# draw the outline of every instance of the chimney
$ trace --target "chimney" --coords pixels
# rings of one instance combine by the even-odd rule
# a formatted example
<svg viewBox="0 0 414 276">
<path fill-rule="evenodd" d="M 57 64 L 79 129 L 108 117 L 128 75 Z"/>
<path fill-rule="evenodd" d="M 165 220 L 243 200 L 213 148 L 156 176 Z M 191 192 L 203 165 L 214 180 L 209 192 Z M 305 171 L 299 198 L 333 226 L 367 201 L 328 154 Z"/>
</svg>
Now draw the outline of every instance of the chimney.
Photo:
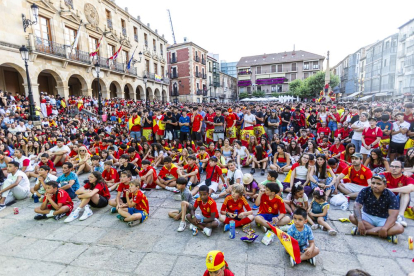
<svg viewBox="0 0 414 276">
<path fill-rule="evenodd" d="M 184 42 L 187 42 L 187 37 L 184 37 Z"/>
<path fill-rule="evenodd" d="M 140 20 L 140 16 L 138 14 L 137 19 L 139 22 Z"/>
<path fill-rule="evenodd" d="M 128 12 L 128 7 L 125 7 L 125 12 L 129 13 Z"/>
<path fill-rule="evenodd" d="M 147 23 L 147 27 L 150 28 L 150 23 Z"/>
</svg>

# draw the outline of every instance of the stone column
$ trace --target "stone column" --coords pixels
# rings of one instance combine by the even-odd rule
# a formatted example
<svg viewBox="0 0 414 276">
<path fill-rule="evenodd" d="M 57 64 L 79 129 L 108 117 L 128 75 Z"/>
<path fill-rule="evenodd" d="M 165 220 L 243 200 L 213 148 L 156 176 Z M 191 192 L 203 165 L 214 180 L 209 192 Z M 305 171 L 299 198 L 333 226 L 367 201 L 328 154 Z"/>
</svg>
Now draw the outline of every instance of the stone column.
<svg viewBox="0 0 414 276">
<path fill-rule="evenodd" d="M 69 86 L 67 85 L 61 85 L 59 86 L 60 85 L 56 86 L 56 88 L 58 92 L 59 95 L 64 97 L 66 101 L 69 99 Z"/>
<path fill-rule="evenodd" d="M 83 88 L 82 90 L 81 88 L 82 95 L 87 97 L 89 97 L 87 96 L 92 97 L 92 93 L 93 95 L 92 90 L 93 92 L 92 88 Z"/>
<path fill-rule="evenodd" d="M 33 83 L 31 84 L 31 88 L 33 96 L 33 97 L 35 104 L 35 106 L 39 106 L 40 108 L 40 100 L 39 85 L 37 83 Z M 29 89 L 27 83 L 24 83 L 23 86 L 25 91 L 25 95 L 28 96 L 29 94 Z"/>
<path fill-rule="evenodd" d="M 120 98 L 124 98 L 124 92 L 122 91 L 117 91 L 117 97 Z"/>
</svg>

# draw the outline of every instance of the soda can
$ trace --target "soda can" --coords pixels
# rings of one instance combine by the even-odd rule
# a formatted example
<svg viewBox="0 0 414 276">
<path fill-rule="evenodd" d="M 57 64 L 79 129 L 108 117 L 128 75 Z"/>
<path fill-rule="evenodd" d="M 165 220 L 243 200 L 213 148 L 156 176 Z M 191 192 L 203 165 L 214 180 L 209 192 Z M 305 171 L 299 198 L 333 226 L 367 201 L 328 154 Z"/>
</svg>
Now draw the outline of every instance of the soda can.
<svg viewBox="0 0 414 276">
<path fill-rule="evenodd" d="M 14 213 L 15 215 L 19 214 L 19 210 L 18 207 L 14 207 Z"/>
<path fill-rule="evenodd" d="M 409 236 L 408 239 L 409 250 L 413 250 L 413 237 L 411 236 Z"/>
<path fill-rule="evenodd" d="M 347 198 L 348 202 L 349 204 L 350 202 L 350 197 L 348 196 L 344 196 Z"/>
</svg>

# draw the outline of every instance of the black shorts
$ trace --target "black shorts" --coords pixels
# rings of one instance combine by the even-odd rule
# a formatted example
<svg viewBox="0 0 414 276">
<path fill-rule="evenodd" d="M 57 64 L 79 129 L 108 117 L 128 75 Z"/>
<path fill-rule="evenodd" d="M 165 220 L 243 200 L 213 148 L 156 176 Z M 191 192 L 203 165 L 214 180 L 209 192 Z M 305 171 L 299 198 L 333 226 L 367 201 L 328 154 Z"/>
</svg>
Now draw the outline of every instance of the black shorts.
<svg viewBox="0 0 414 276">
<path fill-rule="evenodd" d="M 391 141 L 390 144 L 390 153 L 404 154 L 404 148 L 406 143 L 396 143 Z"/>
<path fill-rule="evenodd" d="M 201 132 L 192 132 L 192 139 L 196 141 L 202 141 L 202 136 Z"/>
<path fill-rule="evenodd" d="M 99 200 L 97 204 L 93 203 L 95 202 L 90 201 L 89 204 L 91 207 L 98 208 L 102 208 L 107 206 L 108 204 L 108 199 L 104 197 L 101 195 L 99 195 Z"/>
</svg>

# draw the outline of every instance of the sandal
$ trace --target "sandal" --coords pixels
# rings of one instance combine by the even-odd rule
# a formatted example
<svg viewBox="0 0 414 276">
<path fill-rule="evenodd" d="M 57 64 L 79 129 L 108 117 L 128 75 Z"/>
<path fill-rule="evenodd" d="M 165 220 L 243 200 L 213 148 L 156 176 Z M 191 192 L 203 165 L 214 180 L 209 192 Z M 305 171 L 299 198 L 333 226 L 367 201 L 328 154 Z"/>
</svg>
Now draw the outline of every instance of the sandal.
<svg viewBox="0 0 414 276">
<path fill-rule="evenodd" d="M 336 231 L 332 229 L 328 231 L 328 234 L 331 236 L 336 236 L 337 235 L 337 231 Z"/>
</svg>

